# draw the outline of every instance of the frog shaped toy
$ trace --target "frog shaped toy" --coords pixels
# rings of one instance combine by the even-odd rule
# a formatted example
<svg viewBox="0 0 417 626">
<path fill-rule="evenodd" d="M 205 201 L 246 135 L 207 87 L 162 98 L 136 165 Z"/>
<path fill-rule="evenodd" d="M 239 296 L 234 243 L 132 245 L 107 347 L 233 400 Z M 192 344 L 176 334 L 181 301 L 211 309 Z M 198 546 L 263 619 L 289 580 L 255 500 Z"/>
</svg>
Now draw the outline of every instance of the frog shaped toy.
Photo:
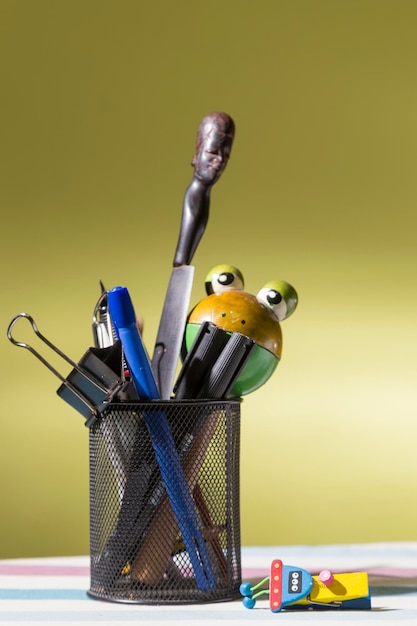
<svg viewBox="0 0 417 626">
<path fill-rule="evenodd" d="M 208 295 L 193 308 L 188 317 L 185 335 L 185 352 L 189 351 L 202 323 L 209 322 L 231 334 L 238 332 L 254 340 L 256 344 L 250 355 L 248 360 L 233 386 L 231 397 L 239 397 L 255 390 L 264 384 L 275 370 L 281 358 L 282 348 L 282 335 L 280 322 L 289 317 L 294 311 L 298 302 L 297 293 L 291 285 L 284 281 L 272 281 L 265 284 L 256 296 L 244 291 L 244 279 L 239 269 L 229 265 L 218 265 L 211 269 L 206 278 L 206 291 Z"/>
</svg>

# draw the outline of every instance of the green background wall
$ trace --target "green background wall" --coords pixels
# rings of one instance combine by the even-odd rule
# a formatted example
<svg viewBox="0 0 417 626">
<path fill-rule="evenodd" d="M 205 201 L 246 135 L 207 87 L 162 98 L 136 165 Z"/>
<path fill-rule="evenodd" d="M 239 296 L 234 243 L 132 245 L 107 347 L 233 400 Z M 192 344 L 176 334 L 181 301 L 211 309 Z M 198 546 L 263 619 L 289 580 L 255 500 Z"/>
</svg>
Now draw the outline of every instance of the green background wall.
<svg viewBox="0 0 417 626">
<path fill-rule="evenodd" d="M 81 417 L 54 394 L 60 382 L 27 352 L 14 348 L 6 339 L 7 324 L 20 310 L 33 314 L 42 332 L 77 361 L 91 344 L 91 318 L 101 278 L 108 287 L 126 284 L 145 323 L 144 342 L 152 350 L 178 233 L 183 194 L 192 176 L 191 160 L 198 123 L 206 113 L 222 109 L 234 117 L 237 131 L 229 167 L 213 191 L 209 225 L 193 260 L 196 270 L 193 303 L 203 297 L 205 272 L 220 261 L 237 265 L 245 275 L 247 291 L 256 292 L 269 279 L 283 278 L 296 285 L 301 302 L 295 315 L 283 323 L 284 353 L 277 372 L 264 387 L 246 398 L 242 407 L 241 487 L 242 539 L 244 544 L 327 543 L 417 539 L 416 233 L 417 93 L 417 3 L 412 0 L 224 0 L 198 1 L 0 0 L 1 133 L 0 138 L 1 267 L 0 348 L 1 402 L 0 435 L 0 557 L 88 553 L 88 434 Z M 23 322 L 18 338 L 33 341 Z"/>
</svg>

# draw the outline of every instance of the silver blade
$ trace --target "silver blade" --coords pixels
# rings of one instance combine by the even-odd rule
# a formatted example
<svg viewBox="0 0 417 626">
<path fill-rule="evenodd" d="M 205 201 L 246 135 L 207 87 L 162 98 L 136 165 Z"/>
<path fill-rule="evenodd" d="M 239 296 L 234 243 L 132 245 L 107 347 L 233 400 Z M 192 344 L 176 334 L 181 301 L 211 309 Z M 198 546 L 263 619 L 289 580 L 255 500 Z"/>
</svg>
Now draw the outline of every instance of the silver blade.
<svg viewBox="0 0 417 626">
<path fill-rule="evenodd" d="M 164 306 L 160 322 L 151 364 L 153 373 L 158 385 L 161 399 L 165 400 L 170 398 L 173 386 L 187 318 L 195 267 L 188 265 L 173 267 L 165 299 Z"/>
</svg>

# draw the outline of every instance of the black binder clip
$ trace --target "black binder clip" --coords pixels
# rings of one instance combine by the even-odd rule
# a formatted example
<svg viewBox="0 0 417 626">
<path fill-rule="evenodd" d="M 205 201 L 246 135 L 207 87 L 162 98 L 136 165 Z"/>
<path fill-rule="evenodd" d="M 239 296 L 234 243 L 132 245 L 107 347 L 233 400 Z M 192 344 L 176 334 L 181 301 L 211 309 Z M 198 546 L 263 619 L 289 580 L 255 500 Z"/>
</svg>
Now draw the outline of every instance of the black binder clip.
<svg viewBox="0 0 417 626">
<path fill-rule="evenodd" d="M 63 382 L 57 391 L 58 395 L 86 418 L 85 426 L 91 427 L 104 411 L 109 403 L 116 400 L 130 383 L 126 381 L 122 373 L 123 356 L 120 341 L 116 341 L 114 345 L 107 348 L 89 348 L 77 364 L 52 343 L 40 332 L 34 319 L 28 313 L 21 313 L 14 317 L 8 328 L 7 335 L 9 339 L 14 345 L 27 349 Z M 70 365 L 74 368 L 66 378 L 37 351 L 29 344 L 15 340 L 12 334 L 13 329 L 18 319 L 27 319 L 30 323 L 34 332 L 39 338 L 44 343 Z"/>
</svg>

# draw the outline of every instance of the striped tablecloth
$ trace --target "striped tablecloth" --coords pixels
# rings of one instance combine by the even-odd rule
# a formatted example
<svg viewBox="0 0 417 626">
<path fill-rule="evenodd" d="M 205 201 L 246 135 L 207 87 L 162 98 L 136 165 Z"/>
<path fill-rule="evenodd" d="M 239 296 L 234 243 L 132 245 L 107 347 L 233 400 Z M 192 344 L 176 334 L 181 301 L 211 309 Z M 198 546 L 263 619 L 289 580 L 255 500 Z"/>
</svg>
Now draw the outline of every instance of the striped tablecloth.
<svg viewBox="0 0 417 626">
<path fill-rule="evenodd" d="M 369 573 L 372 590 L 372 611 L 320 612 L 282 612 L 274 615 L 268 608 L 267 601 L 260 601 L 253 610 L 244 609 L 240 601 L 198 605 L 172 606 L 127 605 L 91 599 L 86 593 L 89 587 L 89 560 L 88 556 L 0 560 L 0 624 L 17 626 L 32 623 L 61 625 L 78 624 L 87 626 L 99 622 L 121 624 L 128 622 L 162 624 L 185 624 L 214 623 L 218 626 L 231 622 L 236 624 L 242 622 L 256 624 L 271 620 L 287 621 L 296 624 L 306 621 L 329 625 L 347 622 L 362 624 L 379 622 L 417 625 L 417 542 L 407 543 L 381 543 L 357 545 L 246 547 L 242 549 L 243 580 L 254 581 L 267 575 L 271 560 L 278 557 L 285 563 L 303 568 L 314 573 L 326 568 L 336 572 L 365 571 Z"/>
</svg>

